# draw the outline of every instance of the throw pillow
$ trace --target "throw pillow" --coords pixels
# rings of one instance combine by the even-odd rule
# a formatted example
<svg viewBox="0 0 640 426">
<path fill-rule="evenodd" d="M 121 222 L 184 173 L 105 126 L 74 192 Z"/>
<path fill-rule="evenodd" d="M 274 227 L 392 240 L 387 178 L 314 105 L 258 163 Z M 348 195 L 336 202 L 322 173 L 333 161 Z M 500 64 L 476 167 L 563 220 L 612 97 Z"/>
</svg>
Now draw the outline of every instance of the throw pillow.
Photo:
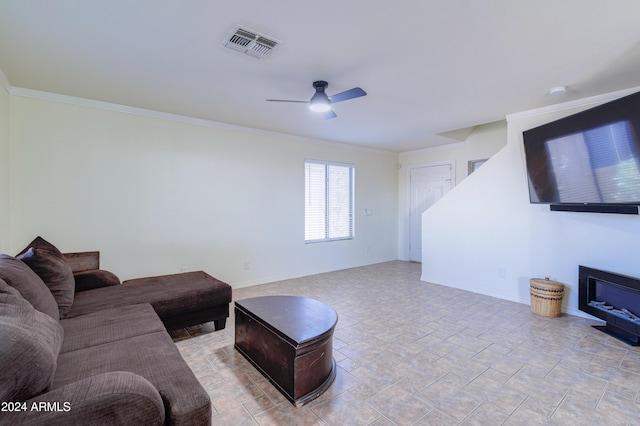
<svg viewBox="0 0 640 426">
<path fill-rule="evenodd" d="M 116 275 L 109 271 L 97 269 L 99 270 L 93 270 L 78 272 L 74 274 L 75 282 L 75 291 L 78 292 L 104 287 L 118 285 L 120 284 L 120 280 Z"/>
<path fill-rule="evenodd" d="M 21 297 L 19 292 L 0 279 L 0 366 L 0 384 L 0 401 L 19 401 L 28 399 L 47 389 L 52 383 L 57 364 L 57 360 L 63 338 L 63 330 L 58 321 L 37 310 Z"/>
<path fill-rule="evenodd" d="M 40 237 L 38 237 L 16 257 L 26 263 L 44 282 L 51 292 L 57 303 L 59 310 L 60 318 L 65 318 L 70 310 L 73 303 L 75 287 L 75 282 L 72 270 L 61 252 L 53 245 Z"/>
<path fill-rule="evenodd" d="M 23 298 L 39 311 L 49 315 L 55 320 L 59 320 L 59 311 L 58 306 L 51 292 L 39 276 L 29 267 L 23 262 L 11 256 L 4 254 L 0 254 L 0 279 L 4 280 L 8 285 L 19 291 Z"/>
</svg>

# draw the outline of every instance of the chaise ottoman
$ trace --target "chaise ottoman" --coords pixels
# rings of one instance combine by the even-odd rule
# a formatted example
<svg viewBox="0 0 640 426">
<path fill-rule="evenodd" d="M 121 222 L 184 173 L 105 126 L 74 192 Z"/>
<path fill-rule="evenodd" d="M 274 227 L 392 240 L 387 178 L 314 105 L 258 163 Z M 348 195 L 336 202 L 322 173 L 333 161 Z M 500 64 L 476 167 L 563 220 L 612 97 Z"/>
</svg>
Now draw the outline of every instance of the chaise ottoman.
<svg viewBox="0 0 640 426">
<path fill-rule="evenodd" d="M 209 321 L 213 321 L 216 330 L 224 329 L 229 312 L 229 306 L 232 296 L 231 286 L 201 271 L 175 274 L 127 280 L 120 284 L 107 286 L 84 291 L 77 291 L 67 318 L 71 318 L 100 310 L 141 303 L 150 303 L 168 330 L 187 327 Z"/>
</svg>

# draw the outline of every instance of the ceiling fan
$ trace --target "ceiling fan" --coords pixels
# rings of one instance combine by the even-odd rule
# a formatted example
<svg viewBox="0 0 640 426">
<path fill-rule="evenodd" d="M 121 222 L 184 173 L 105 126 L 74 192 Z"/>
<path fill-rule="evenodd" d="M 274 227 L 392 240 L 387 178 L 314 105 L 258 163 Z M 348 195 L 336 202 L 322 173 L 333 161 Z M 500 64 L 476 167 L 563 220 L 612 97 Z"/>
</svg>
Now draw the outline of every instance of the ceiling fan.
<svg viewBox="0 0 640 426">
<path fill-rule="evenodd" d="M 270 99 L 266 100 L 270 102 L 282 102 L 305 103 L 309 104 L 311 110 L 317 112 L 322 112 L 325 119 L 329 120 L 338 117 L 331 108 L 332 104 L 363 96 L 367 94 L 364 90 L 358 87 L 336 94 L 332 96 L 328 96 L 325 91 L 329 84 L 325 81 L 316 81 L 312 83 L 316 92 L 309 101 L 288 100 Z"/>
</svg>

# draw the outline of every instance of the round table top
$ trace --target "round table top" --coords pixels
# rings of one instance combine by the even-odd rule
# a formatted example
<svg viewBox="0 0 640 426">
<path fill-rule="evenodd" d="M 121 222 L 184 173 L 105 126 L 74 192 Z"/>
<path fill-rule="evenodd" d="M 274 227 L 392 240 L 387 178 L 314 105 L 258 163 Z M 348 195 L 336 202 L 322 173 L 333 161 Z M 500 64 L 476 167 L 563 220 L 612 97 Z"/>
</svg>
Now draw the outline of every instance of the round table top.
<svg viewBox="0 0 640 426">
<path fill-rule="evenodd" d="M 328 305 L 315 299 L 298 296 L 276 295 L 243 299 L 235 302 L 238 307 L 251 314 L 271 328 L 283 334 L 297 344 L 300 344 L 318 337 L 333 330 L 337 322 L 338 316 L 335 310 Z"/>
</svg>

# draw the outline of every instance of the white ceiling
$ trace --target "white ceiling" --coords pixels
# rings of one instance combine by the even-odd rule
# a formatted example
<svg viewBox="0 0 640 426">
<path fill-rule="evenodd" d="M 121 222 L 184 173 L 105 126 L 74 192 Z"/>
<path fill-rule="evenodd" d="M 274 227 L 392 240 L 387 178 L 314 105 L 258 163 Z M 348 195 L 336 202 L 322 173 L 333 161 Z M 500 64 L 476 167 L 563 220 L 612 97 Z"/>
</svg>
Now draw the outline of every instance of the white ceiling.
<svg viewBox="0 0 640 426">
<path fill-rule="evenodd" d="M 71 0 L 0 0 L 0 67 L 12 87 L 43 91 L 267 130 L 402 152 L 456 141 L 437 134 L 504 119 L 507 114 L 640 85 L 640 0 L 328 0 L 313 3 L 302 0 L 249 0 L 230 2 L 207 0 L 117 0 L 101 1 Z M 328 95 L 359 86 L 369 95 L 334 105 L 338 118 L 328 121 L 302 104 L 264 102 L 267 98 L 309 100 L 314 79 L 329 81 Z M 283 42 L 263 61 L 221 47 L 224 38 L 237 23 Z M 547 94 L 550 87 L 568 85 L 568 94 L 557 98 Z"/>
</svg>

